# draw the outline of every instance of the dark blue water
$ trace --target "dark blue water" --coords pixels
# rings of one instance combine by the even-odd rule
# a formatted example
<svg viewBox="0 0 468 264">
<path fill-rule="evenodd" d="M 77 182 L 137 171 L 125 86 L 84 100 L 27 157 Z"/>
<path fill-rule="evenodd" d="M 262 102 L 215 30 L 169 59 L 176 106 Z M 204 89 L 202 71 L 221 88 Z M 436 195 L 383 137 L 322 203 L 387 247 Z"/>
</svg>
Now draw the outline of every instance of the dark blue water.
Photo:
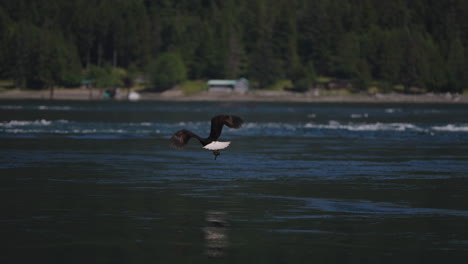
<svg viewBox="0 0 468 264">
<path fill-rule="evenodd" d="M 464 105 L 424 104 L 334 104 L 129 102 L 0 101 L 0 191 L 2 199 L 0 221 L 3 245 L 0 263 L 220 263 L 463 263 L 468 255 L 468 107 Z M 217 159 L 193 140 L 184 151 L 170 149 L 168 139 L 175 131 L 186 128 L 203 136 L 209 135 L 209 118 L 222 113 L 239 115 L 246 121 L 240 130 L 225 128 L 220 140 L 233 142 Z"/>
</svg>

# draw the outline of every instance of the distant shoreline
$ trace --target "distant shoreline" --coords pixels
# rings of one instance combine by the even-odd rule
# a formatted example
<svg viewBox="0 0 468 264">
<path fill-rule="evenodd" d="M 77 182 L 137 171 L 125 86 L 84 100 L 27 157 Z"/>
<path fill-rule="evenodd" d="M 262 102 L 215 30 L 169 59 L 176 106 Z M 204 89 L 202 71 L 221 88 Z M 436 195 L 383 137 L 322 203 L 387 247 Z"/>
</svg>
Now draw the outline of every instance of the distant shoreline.
<svg viewBox="0 0 468 264">
<path fill-rule="evenodd" d="M 361 103 L 441 103 L 468 104 L 468 96 L 453 94 L 420 94 L 416 95 L 392 93 L 388 94 L 376 94 L 372 95 L 364 94 L 340 95 L 330 95 L 316 96 L 311 92 L 303 93 L 299 93 L 283 91 L 253 91 L 243 94 L 219 92 L 209 92 L 205 91 L 198 93 L 188 95 L 178 90 L 171 90 L 161 93 L 144 92 L 140 93 L 140 101 L 173 101 L 186 102 L 190 101 L 199 102 L 294 102 L 305 103 L 338 102 Z M 55 89 L 53 99 L 56 100 L 76 100 L 80 101 L 87 100 L 110 100 L 103 98 L 102 91 L 96 89 L 92 90 L 79 88 L 74 89 Z M 40 91 L 15 90 L 0 92 L 0 100 L 18 100 L 22 99 L 43 100 L 50 100 L 50 93 L 48 90 Z M 114 100 L 119 101 L 127 101 L 127 90 L 119 93 Z"/>
</svg>

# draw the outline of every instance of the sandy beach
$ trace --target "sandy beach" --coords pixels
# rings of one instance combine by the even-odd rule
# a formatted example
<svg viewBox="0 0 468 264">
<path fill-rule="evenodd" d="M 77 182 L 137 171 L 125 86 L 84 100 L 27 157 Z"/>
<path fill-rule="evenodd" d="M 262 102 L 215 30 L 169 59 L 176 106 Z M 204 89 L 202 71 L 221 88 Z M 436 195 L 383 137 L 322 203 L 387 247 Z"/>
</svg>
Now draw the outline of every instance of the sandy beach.
<svg viewBox="0 0 468 264">
<path fill-rule="evenodd" d="M 468 103 L 468 97 L 457 94 L 433 94 L 433 93 L 413 95 L 392 93 L 388 94 L 363 94 L 341 95 L 315 95 L 311 92 L 299 93 L 284 91 L 251 91 L 244 94 L 220 92 L 211 92 L 205 91 L 188 95 L 179 90 L 170 90 L 162 93 L 141 92 L 139 100 L 144 101 L 150 100 L 157 101 L 217 101 L 230 102 L 228 101 L 241 102 L 255 101 L 262 102 L 333 102 L 393 103 Z M 103 98 L 102 91 L 95 89 L 92 90 L 80 88 L 74 89 L 55 89 L 53 97 L 54 100 L 110 100 Z M 50 100 L 50 94 L 49 90 L 41 91 L 20 90 L 16 89 L 7 91 L 0 92 L 0 100 L 17 99 Z M 128 91 L 124 90 L 119 92 L 113 100 L 128 100 Z"/>
</svg>

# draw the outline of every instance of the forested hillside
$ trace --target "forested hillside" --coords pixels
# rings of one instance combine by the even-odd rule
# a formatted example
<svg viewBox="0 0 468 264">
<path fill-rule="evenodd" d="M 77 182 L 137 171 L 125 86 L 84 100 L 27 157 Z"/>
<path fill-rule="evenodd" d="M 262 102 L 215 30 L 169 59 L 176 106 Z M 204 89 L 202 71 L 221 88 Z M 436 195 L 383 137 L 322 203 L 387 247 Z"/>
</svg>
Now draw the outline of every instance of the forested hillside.
<svg viewBox="0 0 468 264">
<path fill-rule="evenodd" d="M 319 76 L 351 80 L 356 88 L 365 89 L 376 82 L 380 87 L 389 89 L 395 85 L 409 87 L 413 86 L 436 92 L 462 92 L 468 81 L 468 1 L 464 0 L 260 0 L 157 0 L 0 0 L 0 79 L 14 80 L 16 86 L 38 89 L 54 86 L 75 87 L 85 78 L 90 78 L 100 72 L 112 73 L 117 69 L 128 77 L 136 73 L 164 73 L 169 79 L 174 76 L 176 82 L 187 79 L 232 78 L 246 77 L 259 88 L 266 87 L 278 80 L 288 79 L 298 86 L 308 86 Z M 170 79 L 168 84 L 154 88 L 166 88 L 173 84 Z"/>
</svg>

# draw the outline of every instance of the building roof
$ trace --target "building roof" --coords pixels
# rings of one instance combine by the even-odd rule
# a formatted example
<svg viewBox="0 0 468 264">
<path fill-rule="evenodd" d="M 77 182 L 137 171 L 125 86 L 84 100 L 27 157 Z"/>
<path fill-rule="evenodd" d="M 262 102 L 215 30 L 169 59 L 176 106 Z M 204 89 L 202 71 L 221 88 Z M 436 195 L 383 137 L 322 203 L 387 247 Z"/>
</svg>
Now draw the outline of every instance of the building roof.
<svg viewBox="0 0 468 264">
<path fill-rule="evenodd" d="M 237 81 L 235 80 L 209 80 L 208 83 L 209 86 L 235 86 Z"/>
</svg>

